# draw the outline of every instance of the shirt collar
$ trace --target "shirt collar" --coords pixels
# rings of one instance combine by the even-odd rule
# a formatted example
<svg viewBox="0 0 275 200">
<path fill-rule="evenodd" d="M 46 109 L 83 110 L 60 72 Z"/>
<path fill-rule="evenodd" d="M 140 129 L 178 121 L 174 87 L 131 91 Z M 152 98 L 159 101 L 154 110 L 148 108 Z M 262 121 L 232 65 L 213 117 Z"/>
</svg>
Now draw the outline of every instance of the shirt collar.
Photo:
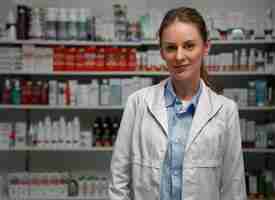
<svg viewBox="0 0 275 200">
<path fill-rule="evenodd" d="M 165 98 L 165 103 L 166 107 L 170 107 L 175 105 L 176 102 L 181 102 L 181 100 L 177 97 L 173 88 L 171 79 L 169 78 L 166 83 L 165 86 L 164 94 Z M 192 98 L 190 103 L 187 109 L 188 110 L 192 104 L 193 109 L 195 109 L 198 103 L 200 95 L 202 91 L 202 84 L 200 80 L 199 88 L 197 92 Z"/>
</svg>

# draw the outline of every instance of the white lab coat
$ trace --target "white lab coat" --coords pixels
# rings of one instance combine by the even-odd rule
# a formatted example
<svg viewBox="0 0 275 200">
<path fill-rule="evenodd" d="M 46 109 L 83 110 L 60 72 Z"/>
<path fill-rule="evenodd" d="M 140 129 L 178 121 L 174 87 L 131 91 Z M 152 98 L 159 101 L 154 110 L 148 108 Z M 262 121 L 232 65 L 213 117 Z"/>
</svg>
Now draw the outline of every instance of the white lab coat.
<svg viewBox="0 0 275 200">
<path fill-rule="evenodd" d="M 235 103 L 231 100 L 215 93 L 202 81 L 202 92 L 193 119 L 185 151 L 185 158 L 183 166 L 183 185 L 182 194 L 183 200 L 246 200 L 246 194 L 244 174 L 243 157 L 241 146 L 241 137 L 239 123 L 238 109 Z M 168 126 L 167 113 L 165 105 L 164 90 L 165 81 L 156 85 L 146 88 L 140 90 L 131 95 L 128 99 L 123 115 L 112 157 L 111 166 L 111 175 L 109 187 L 109 194 L 110 200 L 156 200 L 160 199 L 160 187 L 161 169 L 167 148 L 168 136 Z"/>
</svg>

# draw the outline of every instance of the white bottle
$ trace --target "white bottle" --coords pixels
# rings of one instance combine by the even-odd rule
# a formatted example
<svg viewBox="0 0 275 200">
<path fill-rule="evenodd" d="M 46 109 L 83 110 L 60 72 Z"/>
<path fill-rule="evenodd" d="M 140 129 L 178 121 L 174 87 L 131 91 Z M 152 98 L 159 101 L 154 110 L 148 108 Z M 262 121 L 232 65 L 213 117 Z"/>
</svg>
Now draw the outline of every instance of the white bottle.
<svg viewBox="0 0 275 200">
<path fill-rule="evenodd" d="M 73 142 L 73 147 L 75 148 L 79 147 L 80 130 L 80 122 L 78 117 L 74 117 L 73 122 L 73 134 L 72 132 L 73 136 L 72 135 Z"/>
<path fill-rule="evenodd" d="M 39 121 L 38 123 L 38 127 L 37 134 L 38 132 L 37 139 L 38 148 L 45 148 L 45 135 L 44 126 L 42 122 L 43 121 Z"/>
<path fill-rule="evenodd" d="M 233 71 L 235 71 L 239 70 L 240 61 L 239 57 L 240 59 L 240 55 L 238 50 L 236 50 L 238 49 L 234 50 L 233 57 Z"/>
<path fill-rule="evenodd" d="M 52 136 L 53 145 L 53 149 L 60 149 L 60 145 L 59 132 L 60 134 L 59 129 L 58 122 L 56 121 L 55 120 L 52 124 L 52 134 L 51 138 Z"/>
<path fill-rule="evenodd" d="M 16 21 L 13 13 L 11 9 L 8 14 L 7 25 L 8 27 L 7 32 L 7 36 L 9 40 L 15 40 L 17 39 L 16 34 Z"/>
<path fill-rule="evenodd" d="M 60 129 L 59 136 L 60 136 L 59 138 L 61 143 L 60 145 L 61 149 L 67 148 L 66 145 L 66 133 L 67 129 L 66 128 L 66 124 L 65 120 L 63 116 L 61 116 L 59 120 L 59 125 Z"/>
<path fill-rule="evenodd" d="M 259 72 L 264 72 L 265 70 L 265 64 L 264 60 L 263 53 L 262 51 L 258 50 L 256 59 L 255 64 L 256 62 L 256 71 Z"/>
<path fill-rule="evenodd" d="M 107 79 L 103 79 L 100 86 L 100 104 L 103 105 L 109 105 L 109 104 L 110 88 L 109 83 Z"/>
<path fill-rule="evenodd" d="M 42 27 L 40 21 L 40 12 L 39 8 L 34 8 L 32 14 L 31 20 L 30 37 L 33 38 L 37 39 L 41 39 L 43 34 L 42 33 Z"/>
<path fill-rule="evenodd" d="M 256 62 L 255 53 L 255 49 L 253 48 L 251 48 L 249 53 L 248 64 L 248 70 L 251 71 L 255 71 L 256 69 Z"/>
<path fill-rule="evenodd" d="M 46 148 L 53 148 L 52 137 L 52 128 L 51 130 L 52 126 L 51 121 L 49 116 L 47 116 L 44 121 L 45 134 Z"/>
<path fill-rule="evenodd" d="M 73 135 L 73 126 L 71 121 L 70 120 L 67 124 L 66 139 L 65 137 L 66 147 L 67 149 L 71 149 L 74 148 L 73 143 L 73 137 L 72 139 Z"/>
<path fill-rule="evenodd" d="M 246 49 L 241 49 L 240 64 L 240 71 L 247 71 L 247 60 Z"/>
<path fill-rule="evenodd" d="M 95 107 L 99 105 L 99 88 L 98 81 L 95 79 L 94 79 L 89 86 L 89 106 L 93 106 Z"/>
<path fill-rule="evenodd" d="M 76 10 L 75 8 L 71 8 L 68 13 L 69 17 L 68 15 L 68 39 L 72 40 L 76 40 L 77 38 L 77 15 Z"/>
</svg>

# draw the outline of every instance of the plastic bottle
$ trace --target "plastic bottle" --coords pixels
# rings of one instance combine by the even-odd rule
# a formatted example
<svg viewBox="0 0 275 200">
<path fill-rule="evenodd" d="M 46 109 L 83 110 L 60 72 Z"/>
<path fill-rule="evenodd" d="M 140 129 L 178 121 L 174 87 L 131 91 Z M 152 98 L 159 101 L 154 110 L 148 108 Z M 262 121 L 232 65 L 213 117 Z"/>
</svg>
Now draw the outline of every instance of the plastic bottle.
<svg viewBox="0 0 275 200">
<path fill-rule="evenodd" d="M 257 53 L 256 62 L 255 60 L 256 67 L 256 71 L 259 72 L 264 72 L 265 70 L 265 64 L 264 59 L 263 52 L 259 50 Z"/>
<path fill-rule="evenodd" d="M 10 10 L 8 16 L 6 28 L 7 30 L 7 35 L 9 40 L 14 40 L 18 39 L 16 37 L 16 20 L 14 15 L 12 11 L 13 10 Z"/>
<path fill-rule="evenodd" d="M 240 62 L 240 55 L 238 50 L 234 50 L 233 57 L 233 71 L 235 71 L 239 70 Z"/>
<path fill-rule="evenodd" d="M 111 130 L 112 122 L 111 124 L 111 119 L 110 117 L 106 117 L 104 120 L 103 125 L 103 139 L 102 137 L 103 146 L 111 146 L 112 144 Z"/>
<path fill-rule="evenodd" d="M 94 135 L 93 146 L 102 146 L 102 131 L 103 133 L 102 128 L 102 119 L 101 117 L 97 117 L 94 122 L 92 127 L 93 129 L 93 131 L 92 131 Z"/>
<path fill-rule="evenodd" d="M 67 21 L 68 25 L 67 24 L 68 30 L 68 39 L 71 40 L 76 40 L 77 38 L 77 16 L 76 9 L 72 8 L 68 11 L 68 18 L 69 20 Z"/>
<path fill-rule="evenodd" d="M 249 53 L 248 64 L 248 70 L 251 71 L 255 71 L 256 69 L 256 62 L 255 53 L 255 49 L 253 48 L 251 48 Z"/>
<path fill-rule="evenodd" d="M 87 21 L 88 23 L 87 18 L 86 10 L 82 8 L 82 9 L 79 10 L 78 27 L 77 25 L 78 29 L 78 35 L 77 39 L 80 40 L 87 40 Z"/>
<path fill-rule="evenodd" d="M 255 106 L 256 104 L 256 90 L 255 81 L 249 81 L 248 86 L 248 96 L 247 100 L 248 106 Z"/>
<path fill-rule="evenodd" d="M 19 105 L 21 102 L 21 91 L 20 84 L 19 80 L 15 80 L 14 86 L 11 91 L 11 103 L 17 105 Z"/>
<path fill-rule="evenodd" d="M 49 8 L 47 9 L 46 18 L 46 39 L 49 40 L 56 40 L 57 36 L 56 34 L 57 22 L 57 9 L 55 8 Z"/>
<path fill-rule="evenodd" d="M 11 87 L 10 80 L 8 79 L 5 80 L 5 84 L 2 94 L 2 104 L 10 104 L 11 102 Z"/>
<path fill-rule="evenodd" d="M 240 71 L 247 71 L 247 60 L 246 49 L 241 49 L 240 64 Z"/>
<path fill-rule="evenodd" d="M 115 142 L 117 135 L 119 127 L 119 118 L 117 117 L 115 117 L 112 122 L 112 127 L 111 131 L 112 133 L 112 147 L 115 143 Z"/>
<path fill-rule="evenodd" d="M 42 27 L 40 19 L 40 9 L 38 8 L 34 8 L 32 12 L 31 20 L 30 33 L 30 38 L 39 39 L 41 39 L 43 36 L 42 31 Z"/>
<path fill-rule="evenodd" d="M 80 121 L 78 117 L 74 117 L 73 122 L 73 130 L 72 134 L 73 134 L 72 138 L 74 147 L 75 147 L 79 144 L 80 132 L 81 132 L 80 127 Z"/>
<path fill-rule="evenodd" d="M 24 40 L 28 39 L 29 27 L 29 12 L 30 10 L 26 4 L 26 2 L 21 0 L 22 1 L 18 1 L 17 8 L 17 29 L 16 27 L 17 33 L 17 39 Z"/>
<path fill-rule="evenodd" d="M 57 17 L 58 15 L 57 20 L 57 40 L 66 40 L 68 39 L 67 28 L 67 23 L 68 19 L 67 21 L 66 9 L 64 8 L 60 8 Z"/>
</svg>

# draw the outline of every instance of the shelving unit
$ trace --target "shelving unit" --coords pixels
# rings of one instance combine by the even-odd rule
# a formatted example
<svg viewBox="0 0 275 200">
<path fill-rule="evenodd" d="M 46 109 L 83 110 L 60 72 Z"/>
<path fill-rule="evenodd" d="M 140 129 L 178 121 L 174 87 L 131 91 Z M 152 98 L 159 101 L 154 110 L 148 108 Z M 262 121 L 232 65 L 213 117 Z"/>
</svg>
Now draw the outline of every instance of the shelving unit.
<svg viewBox="0 0 275 200">
<path fill-rule="evenodd" d="M 98 197 L 100 198 L 94 197 L 27 197 L 27 198 L 11 199 L 9 200 L 108 200 L 107 196 L 106 198 Z"/>
<path fill-rule="evenodd" d="M 6 44 L 11 45 L 21 45 L 26 44 L 39 45 L 43 45 L 47 46 L 52 45 L 56 45 L 83 46 L 129 46 L 127 47 L 131 46 L 135 47 L 144 45 L 147 46 L 154 46 L 159 45 L 158 41 L 148 41 L 132 42 L 110 41 L 77 41 L 71 40 L 73 41 L 57 40 L 37 40 L 32 39 L 28 40 L 0 40 L 0 45 Z M 212 40 L 211 43 L 213 45 L 256 45 L 261 44 L 259 45 L 275 44 L 275 40 L 267 40 L 260 39 L 256 40 Z"/>
<path fill-rule="evenodd" d="M 26 148 L 0 149 L 0 153 L 15 156 L 17 154 L 27 160 L 23 165 L 26 170 L 46 168 L 48 165 L 61 162 L 66 161 L 66 164 L 62 165 L 62 169 L 70 169 L 69 164 L 72 164 L 72 168 L 81 167 L 76 163 L 85 160 L 85 165 L 94 167 L 98 170 L 106 169 L 109 164 L 113 148 L 111 147 L 72 148 L 39 148 L 28 147 Z M 0 106 L 0 112 L 8 112 L 16 115 L 24 113 L 27 118 L 35 118 L 35 120 L 44 113 L 55 116 L 64 113 L 68 116 L 73 115 L 84 114 L 85 120 L 92 118 L 97 114 L 107 114 L 116 115 L 117 113 L 121 114 L 124 108 L 122 105 L 94 106 L 75 106 L 43 105 L 1 105 Z M 11 72 L 7 71 L 0 73 L 0 77 L 25 77 L 37 79 L 60 79 L 65 80 L 70 78 L 73 79 L 82 79 L 113 78 L 144 77 L 148 77 L 156 79 L 165 78 L 170 74 L 166 71 L 82 71 L 78 72 L 74 71 L 33 72 Z M 32 45 L 41 47 L 56 46 L 75 46 L 79 47 L 90 46 L 112 46 L 130 48 L 145 48 L 146 50 L 151 48 L 158 48 L 158 41 L 126 42 L 102 42 L 80 41 L 56 41 L 34 40 L 19 41 L 0 41 L 0 46 L 11 46 Z M 211 78 L 230 81 L 234 79 L 234 84 L 238 84 L 242 81 L 257 79 L 264 79 L 275 80 L 275 69 L 272 74 L 268 72 L 242 71 L 210 71 L 209 74 Z M 225 48 L 230 47 L 239 48 L 239 46 L 257 47 L 258 46 L 270 46 L 275 44 L 275 40 L 236 40 L 232 41 L 211 41 L 213 48 Z M 239 106 L 240 115 L 248 116 L 251 118 L 260 118 L 270 113 L 275 116 L 275 105 L 268 106 Z M 243 153 L 247 156 L 274 157 L 275 149 L 263 148 L 243 148 Z M 29 197 L 15 200 L 104 200 L 108 198 L 78 197 L 66 197 L 62 198 L 50 197 Z M 92 160 L 86 160 L 87 156 Z M 47 164 L 45 166 L 39 162 Z"/>
<path fill-rule="evenodd" d="M 2 75 L 31 75 L 36 76 L 34 75 L 45 76 L 108 76 L 106 77 L 115 76 L 123 77 L 136 76 L 154 77 L 163 76 L 168 76 L 169 74 L 168 72 L 164 71 L 104 71 L 106 72 L 100 71 L 87 71 L 83 72 L 67 71 L 56 71 L 52 72 L 1 72 Z M 237 76 L 235 77 L 244 76 L 275 76 L 275 74 L 274 73 L 262 72 L 256 72 L 236 71 L 230 71 L 226 72 L 220 71 L 210 71 L 209 74 L 211 76 Z"/>
<path fill-rule="evenodd" d="M 58 149 L 40 148 L 34 148 L 28 147 L 30 148 L 23 148 L 5 149 L 0 149 L 0 153 L 1 151 L 18 152 L 22 151 L 45 152 L 112 152 L 114 148 L 110 147 L 101 147 L 85 148 L 81 149 L 81 148 L 62 149 Z M 275 154 L 275 149 L 263 148 L 243 148 L 243 152 L 246 153 L 268 153 Z"/>
</svg>

